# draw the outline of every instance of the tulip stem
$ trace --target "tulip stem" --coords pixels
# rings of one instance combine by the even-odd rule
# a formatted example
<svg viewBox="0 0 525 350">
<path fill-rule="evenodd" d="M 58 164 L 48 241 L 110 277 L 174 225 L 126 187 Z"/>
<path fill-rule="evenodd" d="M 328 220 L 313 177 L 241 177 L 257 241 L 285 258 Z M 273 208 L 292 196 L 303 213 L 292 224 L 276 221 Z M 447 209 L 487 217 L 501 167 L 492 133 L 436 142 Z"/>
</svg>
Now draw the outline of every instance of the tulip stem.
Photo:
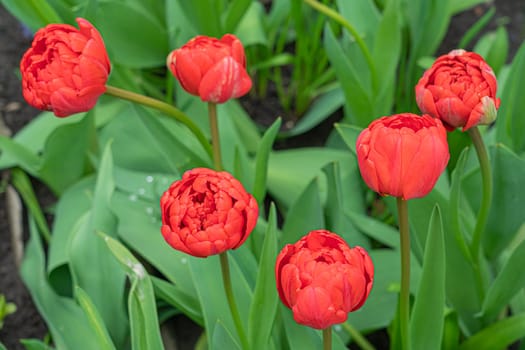
<svg viewBox="0 0 525 350">
<path fill-rule="evenodd" d="M 215 170 L 220 171 L 222 170 L 222 162 L 220 144 L 219 132 L 217 116 L 217 107 L 216 103 L 208 102 L 208 110 L 210 130 L 212 138 L 213 159 L 214 165 Z"/>
<path fill-rule="evenodd" d="M 400 197 L 397 197 L 397 204 L 399 223 L 401 254 L 401 281 L 399 305 L 399 325 L 402 348 L 404 350 L 410 350 L 409 320 L 410 306 L 410 235 L 408 217 L 408 208 L 407 201 Z"/>
<path fill-rule="evenodd" d="M 338 23 L 346 29 L 351 34 L 362 53 L 365 59 L 369 69 L 371 76 L 372 85 L 375 91 L 377 87 L 377 78 L 375 66 L 373 59 L 368 48 L 366 44 L 357 31 L 343 16 L 336 11 L 325 5 L 315 0 L 304 0 L 304 2 Z"/>
<path fill-rule="evenodd" d="M 323 350 L 331 350 L 332 348 L 332 328 L 330 325 L 330 327 L 323 329 L 322 333 L 323 335 Z"/>
<path fill-rule="evenodd" d="M 363 350 L 375 350 L 375 348 L 361 333 L 348 322 L 344 322 L 346 323 L 342 323 L 343 327 L 350 336 L 352 341 L 353 341 Z"/>
<path fill-rule="evenodd" d="M 224 253 L 219 254 L 224 288 L 230 309 L 233 320 L 242 345 L 242 349 L 246 350 L 249 349 L 248 343 L 238 309 L 236 304 L 232 286 L 227 252 L 222 252 Z"/>
<path fill-rule="evenodd" d="M 196 137 L 209 156 L 212 157 L 212 149 L 207 138 L 196 124 L 185 114 L 174 106 L 159 100 L 140 94 L 131 91 L 118 88 L 110 85 L 106 85 L 106 94 L 111 96 L 116 97 L 139 104 L 156 109 L 168 116 L 184 124 Z"/>
<path fill-rule="evenodd" d="M 481 240 L 488 218 L 492 197 L 493 186 L 491 168 L 487 151 L 478 127 L 469 128 L 468 133 L 471 138 L 473 144 L 476 151 L 480 166 L 482 181 L 482 191 L 483 195 L 481 204 L 476 223 L 472 237 L 471 248 L 471 254 L 477 271 L 479 276 L 481 252 Z M 483 290 L 480 291 L 482 299 L 484 295 Z"/>
</svg>

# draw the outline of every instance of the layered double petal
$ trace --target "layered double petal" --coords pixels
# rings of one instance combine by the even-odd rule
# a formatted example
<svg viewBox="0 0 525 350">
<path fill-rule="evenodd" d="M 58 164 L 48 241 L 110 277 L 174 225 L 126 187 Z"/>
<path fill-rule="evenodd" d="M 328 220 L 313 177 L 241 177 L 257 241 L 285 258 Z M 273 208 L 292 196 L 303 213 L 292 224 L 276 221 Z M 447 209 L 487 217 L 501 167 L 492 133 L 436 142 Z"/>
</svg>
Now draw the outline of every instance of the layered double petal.
<svg viewBox="0 0 525 350">
<path fill-rule="evenodd" d="M 53 111 L 56 116 L 65 117 L 75 113 L 87 111 L 94 107 L 100 95 L 107 91 L 105 86 L 111 69 L 109 59 L 101 35 L 86 19 L 77 18 L 79 29 L 65 24 L 51 24 L 41 29 L 36 33 L 31 46 L 22 57 L 20 64 L 23 96 L 29 104 L 39 109 Z"/>
<path fill-rule="evenodd" d="M 481 56 L 475 53 L 462 50 L 455 50 L 437 58 L 433 65 L 424 73 L 415 88 L 417 103 L 422 112 L 440 119 L 449 131 L 459 127 L 465 131 L 479 124 L 490 124 L 495 120 L 500 103 L 500 99 L 496 97 L 497 83 L 494 72 Z"/>
<path fill-rule="evenodd" d="M 163 195 L 160 202 L 162 217 L 162 223 L 161 232 L 168 244 L 176 249 L 197 257 L 205 257 L 223 252 L 230 249 L 234 249 L 242 245 L 256 225 L 258 214 L 258 205 L 253 196 L 246 191 L 240 182 L 227 172 L 219 172 L 205 168 L 195 168 L 184 173 L 181 180 L 175 181 Z"/>
<path fill-rule="evenodd" d="M 279 296 L 284 305 L 292 310 L 296 322 L 318 329 L 324 329 L 332 325 L 345 322 L 349 312 L 359 309 L 365 302 L 372 288 L 374 275 L 374 269 L 373 264 L 367 252 L 361 247 L 350 248 L 343 239 L 334 233 L 324 230 L 313 230 L 294 244 L 286 245 L 278 255 L 275 268 L 276 282 Z"/>
<path fill-rule="evenodd" d="M 432 118 L 428 115 L 419 116 L 414 114 L 404 113 L 377 119 L 361 132 L 356 143 L 356 149 L 359 168 L 363 179 L 370 188 L 382 195 L 389 195 L 406 199 L 423 197 L 431 191 L 449 161 L 449 154 L 446 131 L 439 119 Z"/>
<path fill-rule="evenodd" d="M 251 88 L 252 82 L 246 70 L 246 61 L 244 47 L 237 37 L 231 34 L 226 34 L 220 39 L 204 36 L 198 36 L 192 39 L 182 47 L 171 52 L 167 59 L 167 66 L 178 80 L 183 88 L 190 94 L 198 96 L 205 102 L 222 103 L 232 98 L 237 98 L 246 94 Z"/>
</svg>

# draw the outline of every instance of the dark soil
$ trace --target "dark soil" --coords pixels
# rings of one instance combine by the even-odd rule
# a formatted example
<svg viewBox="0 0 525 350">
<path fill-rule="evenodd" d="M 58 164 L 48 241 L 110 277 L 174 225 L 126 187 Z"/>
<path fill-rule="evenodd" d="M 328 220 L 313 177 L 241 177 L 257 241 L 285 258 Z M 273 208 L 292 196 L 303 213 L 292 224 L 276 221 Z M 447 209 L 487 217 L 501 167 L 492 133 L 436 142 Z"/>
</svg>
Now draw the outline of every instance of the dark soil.
<svg viewBox="0 0 525 350">
<path fill-rule="evenodd" d="M 0 294 L 4 294 L 7 300 L 16 304 L 18 309 L 14 314 L 6 317 L 4 327 L 0 331 L 0 341 L 10 350 L 24 349 L 18 340 L 25 338 L 44 338 L 47 330 L 19 276 L 14 257 L 6 211 L 6 196 L 2 186 L 0 190 Z M 0 119 L 14 134 L 38 113 L 26 104 L 22 98 L 20 84 L 17 75 L 18 63 L 23 53 L 30 45 L 30 38 L 26 37 L 21 27 L 15 19 L 0 4 Z M 509 33 L 512 58 L 525 36 L 524 18 L 525 14 L 525 1 L 517 0 L 497 0 L 495 3 L 497 12 L 489 27 L 493 29 L 500 23 L 504 23 Z M 438 53 L 444 53 L 456 47 L 460 39 L 465 32 L 488 9 L 487 5 L 480 6 L 454 17 L 447 35 Z M 322 143 L 322 136 L 319 140 L 319 129 L 287 141 L 280 147 L 296 147 Z M 253 104 L 253 109 L 265 112 L 261 114 L 253 113 L 252 117 L 261 125 L 269 125 L 268 115 L 275 116 L 280 114 L 279 109 L 268 111 Z M 45 195 L 46 191 L 39 191 L 40 199 L 45 203 L 49 203 L 49 195 Z M 332 124 L 339 117 L 335 116 L 321 127 L 329 130 Z M 189 325 L 187 321 L 177 320 L 177 327 L 185 328 Z M 273 104 L 266 101 L 265 106 Z M 183 350 L 190 347 L 178 347 Z"/>
</svg>

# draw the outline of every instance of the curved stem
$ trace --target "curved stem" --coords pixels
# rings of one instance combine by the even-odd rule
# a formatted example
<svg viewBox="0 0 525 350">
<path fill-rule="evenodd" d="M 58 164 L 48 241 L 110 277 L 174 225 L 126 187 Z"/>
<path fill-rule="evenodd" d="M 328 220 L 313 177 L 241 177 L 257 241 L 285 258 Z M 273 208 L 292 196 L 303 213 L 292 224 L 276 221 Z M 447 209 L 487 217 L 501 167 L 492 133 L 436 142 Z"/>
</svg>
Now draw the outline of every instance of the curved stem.
<svg viewBox="0 0 525 350">
<path fill-rule="evenodd" d="M 212 157 L 212 149 L 207 138 L 193 121 L 184 113 L 175 107 L 162 101 L 150 97 L 112 86 L 106 84 L 106 94 L 156 109 L 182 123 L 195 135 L 202 146 L 210 157 Z"/>
<path fill-rule="evenodd" d="M 331 350 L 332 348 L 332 328 L 331 326 L 322 330 L 323 338 L 323 350 Z"/>
<path fill-rule="evenodd" d="M 480 269 L 481 250 L 481 240 L 488 218 L 492 197 L 493 186 L 491 168 L 487 151 L 479 130 L 477 127 L 473 127 L 468 130 L 468 133 L 472 140 L 479 161 L 482 180 L 482 191 L 483 195 L 481 204 L 476 223 L 472 237 L 471 248 L 472 257 L 475 264 L 474 268 L 478 270 Z M 481 295 L 483 298 L 483 290 L 481 290 Z"/>
<path fill-rule="evenodd" d="M 232 287 L 230 272 L 227 252 L 222 252 L 224 253 L 219 254 L 224 288 L 234 323 L 241 342 L 242 349 L 247 350 L 249 349 L 248 343 L 240 316 L 239 312 L 236 305 Z"/>
<path fill-rule="evenodd" d="M 356 329 L 348 322 L 346 322 L 342 324 L 344 328 L 350 336 L 352 340 L 353 341 L 363 350 L 375 350 L 375 347 Z"/>
<path fill-rule="evenodd" d="M 353 37 L 360 49 L 366 61 L 370 71 L 372 84 L 374 91 L 376 90 L 377 84 L 377 75 L 375 67 L 374 62 L 366 44 L 357 31 L 343 16 L 329 7 L 315 0 L 304 0 L 307 4 L 324 14 L 338 23 L 346 29 Z"/>
<path fill-rule="evenodd" d="M 397 205 L 399 221 L 400 240 L 401 248 L 401 285 L 399 305 L 399 314 L 400 332 L 402 348 L 404 350 L 410 350 L 409 322 L 410 304 L 410 238 L 408 218 L 408 208 L 407 201 L 397 196 Z"/>
<path fill-rule="evenodd" d="M 210 102 L 208 105 L 208 110 L 210 130 L 212 138 L 213 159 L 214 165 L 215 170 L 219 171 L 222 170 L 222 162 L 220 146 L 219 132 L 218 128 L 217 111 L 217 107 L 215 103 Z"/>
</svg>

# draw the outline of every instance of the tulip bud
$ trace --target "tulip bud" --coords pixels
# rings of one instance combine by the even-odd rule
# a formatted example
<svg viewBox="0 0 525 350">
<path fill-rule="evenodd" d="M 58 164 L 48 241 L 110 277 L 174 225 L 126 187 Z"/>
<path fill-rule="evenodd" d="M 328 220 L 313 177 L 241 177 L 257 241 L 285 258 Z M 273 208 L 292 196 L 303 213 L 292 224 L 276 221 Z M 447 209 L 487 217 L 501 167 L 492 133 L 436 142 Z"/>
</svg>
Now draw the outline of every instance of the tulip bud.
<svg viewBox="0 0 525 350">
<path fill-rule="evenodd" d="M 41 29 L 36 33 L 31 46 L 22 57 L 20 64 L 23 96 L 29 104 L 39 109 L 53 111 L 56 116 L 64 117 L 77 113 L 87 111 L 94 107 L 100 95 L 106 91 L 106 84 L 110 70 L 110 62 L 102 38 L 97 30 L 86 19 L 76 18 L 80 29 L 64 24 L 52 24 Z"/>
<path fill-rule="evenodd" d="M 374 121 L 360 133 L 356 143 L 356 147 L 359 169 L 366 184 L 372 189 L 382 195 L 389 195 L 402 198 L 406 200 L 425 196 L 432 190 L 439 177 L 444 170 L 450 157 L 448 147 L 446 131 L 439 119 L 432 118 L 428 115 L 419 116 L 411 113 L 404 113 L 378 119 Z"/>
<path fill-rule="evenodd" d="M 459 126 L 464 131 L 477 125 L 490 124 L 495 120 L 497 110 L 500 104 L 500 99 L 496 98 L 497 82 L 493 71 L 480 55 L 462 50 L 453 50 L 448 54 L 440 56 L 428 70 L 422 76 L 415 88 L 417 103 L 422 112 L 440 119 L 448 130 L 453 130 Z"/>
<path fill-rule="evenodd" d="M 198 36 L 192 39 L 182 47 L 171 52 L 167 59 L 167 66 L 178 80 L 183 88 L 189 93 L 200 97 L 202 101 L 216 103 L 223 103 L 232 98 L 238 98 L 246 94 L 251 89 L 252 83 L 246 69 L 246 60 L 243 46 L 237 37 L 231 34 L 226 34 L 220 39 L 204 36 Z"/>
<path fill-rule="evenodd" d="M 276 283 L 280 299 L 288 308 L 292 309 L 295 322 L 318 329 L 325 329 L 332 325 L 345 322 L 349 313 L 358 309 L 364 304 L 372 288 L 374 275 L 374 266 L 367 252 L 361 247 L 350 248 L 342 238 L 331 232 L 324 230 L 313 230 L 294 244 L 286 245 L 277 257 L 275 269 Z"/>
<path fill-rule="evenodd" d="M 246 192 L 242 184 L 227 172 L 217 172 L 213 170 L 204 168 L 195 168 L 184 173 L 181 180 L 175 181 L 163 195 L 160 201 L 162 216 L 162 224 L 161 231 L 164 238 L 173 248 L 197 257 L 205 257 L 221 253 L 227 250 L 237 248 L 242 245 L 254 228 L 258 217 L 258 205 L 253 196 Z"/>
</svg>

